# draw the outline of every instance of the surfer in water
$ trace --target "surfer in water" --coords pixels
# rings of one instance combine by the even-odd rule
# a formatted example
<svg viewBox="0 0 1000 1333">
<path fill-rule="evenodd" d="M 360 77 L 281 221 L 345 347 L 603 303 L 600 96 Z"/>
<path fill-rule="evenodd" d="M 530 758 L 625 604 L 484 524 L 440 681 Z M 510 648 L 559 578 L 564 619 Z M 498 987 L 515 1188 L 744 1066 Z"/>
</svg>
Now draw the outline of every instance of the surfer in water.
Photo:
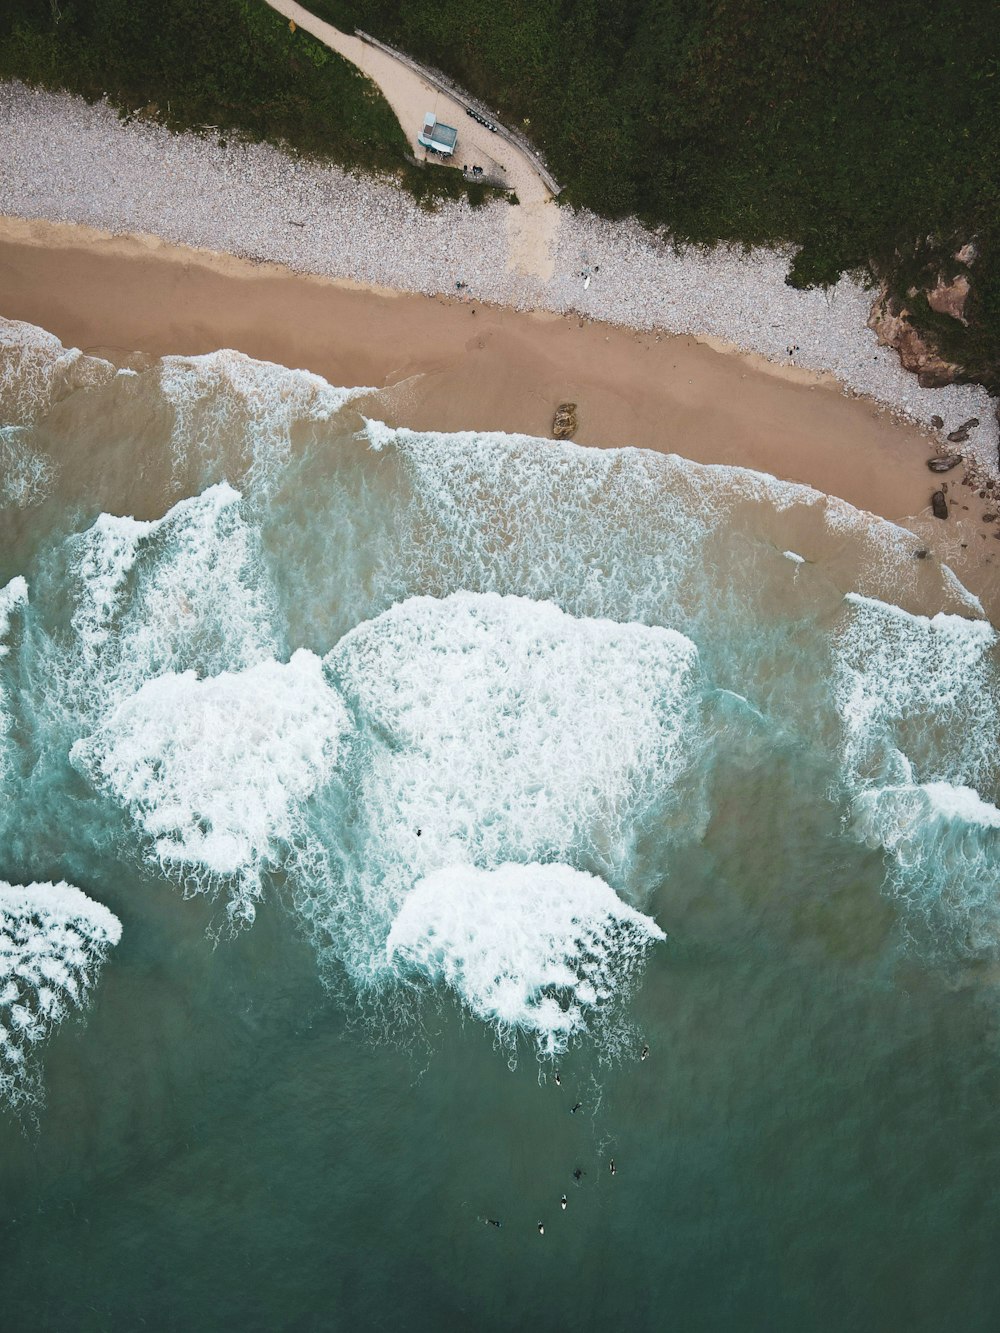
<svg viewBox="0 0 1000 1333">
<path fill-rule="evenodd" d="M 648 1044 L 644 1044 L 641 1050 L 640 1058 L 644 1062 L 648 1057 L 650 1052 Z"/>
<path fill-rule="evenodd" d="M 571 1109 L 571 1113 L 574 1114 L 582 1107 L 582 1102 L 577 1102 Z"/>
<path fill-rule="evenodd" d="M 615 1159 L 611 1158 L 609 1165 L 610 1172 L 613 1177 L 616 1173 L 616 1168 Z"/>
<path fill-rule="evenodd" d="M 537 1224 L 537 1230 L 540 1235 L 544 1235 L 544 1225 L 540 1220 Z"/>
<path fill-rule="evenodd" d="M 565 1193 L 561 1196 L 560 1203 L 562 1210 L 566 1210 L 568 1205 L 568 1200 Z"/>
</svg>

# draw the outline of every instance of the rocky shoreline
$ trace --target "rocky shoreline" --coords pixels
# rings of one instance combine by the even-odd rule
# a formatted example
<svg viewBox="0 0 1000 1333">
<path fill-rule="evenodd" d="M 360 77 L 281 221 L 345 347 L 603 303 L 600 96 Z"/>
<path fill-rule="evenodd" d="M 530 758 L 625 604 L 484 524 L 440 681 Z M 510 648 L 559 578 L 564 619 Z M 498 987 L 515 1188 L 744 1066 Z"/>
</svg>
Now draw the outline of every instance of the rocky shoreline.
<svg viewBox="0 0 1000 1333">
<path fill-rule="evenodd" d="M 499 201 L 475 210 L 462 202 L 428 212 L 392 184 L 284 154 L 271 147 L 221 140 L 208 126 L 204 135 L 177 135 L 144 120 L 123 121 L 110 106 L 6 83 L 0 85 L 0 131 L 6 146 L 0 165 L 0 214 L 84 224 L 114 233 L 145 232 L 179 243 L 280 263 L 296 270 L 402 290 L 582 316 L 628 327 L 719 339 L 783 365 L 832 374 L 851 392 L 870 397 L 936 431 L 932 418 L 941 419 L 940 440 L 971 416 L 980 420 L 962 449 L 978 473 L 997 474 L 998 424 L 993 401 L 981 386 L 923 387 L 867 325 L 875 294 L 847 276 L 829 291 L 798 291 L 785 284 L 789 253 L 765 250 L 679 251 L 633 222 L 614 222 L 560 207 L 552 248 L 552 276 L 546 279 L 517 270 L 510 261 L 510 205 Z"/>
</svg>

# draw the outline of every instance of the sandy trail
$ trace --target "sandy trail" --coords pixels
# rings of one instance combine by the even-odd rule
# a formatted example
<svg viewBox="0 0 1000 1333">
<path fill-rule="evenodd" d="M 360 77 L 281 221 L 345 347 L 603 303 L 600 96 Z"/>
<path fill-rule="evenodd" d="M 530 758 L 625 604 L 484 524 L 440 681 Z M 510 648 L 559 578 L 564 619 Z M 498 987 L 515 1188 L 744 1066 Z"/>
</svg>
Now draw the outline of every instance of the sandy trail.
<svg viewBox="0 0 1000 1333">
<path fill-rule="evenodd" d="M 553 274 L 552 249 L 560 218 L 550 191 L 530 158 L 513 144 L 486 129 L 466 114 L 464 105 L 438 90 L 411 68 L 380 49 L 321 20 L 293 0 L 265 0 L 276 11 L 363 71 L 378 87 L 393 110 L 415 154 L 427 156 L 415 141 L 426 114 L 432 111 L 441 122 L 455 126 L 459 132 L 455 153 L 455 163 L 483 166 L 485 173 L 500 178 L 517 196 L 520 204 L 512 206 L 508 226 L 510 245 L 509 268 L 547 281 Z"/>
</svg>

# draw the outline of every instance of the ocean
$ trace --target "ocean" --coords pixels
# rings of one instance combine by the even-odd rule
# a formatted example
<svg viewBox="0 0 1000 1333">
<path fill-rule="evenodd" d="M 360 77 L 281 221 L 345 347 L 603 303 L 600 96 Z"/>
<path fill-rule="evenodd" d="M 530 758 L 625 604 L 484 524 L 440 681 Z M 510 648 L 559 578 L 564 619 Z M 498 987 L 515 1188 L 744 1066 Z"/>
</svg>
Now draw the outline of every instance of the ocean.
<svg viewBox="0 0 1000 1333">
<path fill-rule="evenodd" d="M 9 1330 L 373 1329 L 994 1330 L 1000 1322 L 1000 639 L 972 594 L 912 533 L 806 487 L 643 450 L 597 450 L 514 435 L 419 433 L 382 424 L 377 393 L 221 351 L 201 358 L 79 354 L 33 326 L 3 322 L 0 334 L 0 1316 Z"/>
</svg>

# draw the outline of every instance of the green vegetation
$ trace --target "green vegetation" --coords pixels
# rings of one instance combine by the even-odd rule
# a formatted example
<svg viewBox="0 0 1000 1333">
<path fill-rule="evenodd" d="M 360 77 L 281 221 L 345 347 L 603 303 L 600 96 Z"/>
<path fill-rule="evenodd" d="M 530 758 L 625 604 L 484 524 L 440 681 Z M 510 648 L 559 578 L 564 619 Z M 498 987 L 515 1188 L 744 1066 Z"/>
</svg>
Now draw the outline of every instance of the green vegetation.
<svg viewBox="0 0 1000 1333">
<path fill-rule="evenodd" d="M 291 32 L 288 22 L 258 0 L 33 0 L 5 0 L 0 7 L 0 77 L 76 92 L 93 101 L 106 95 L 125 114 L 142 114 L 178 129 L 200 129 L 288 146 L 304 154 L 331 159 L 349 168 L 391 172 L 422 202 L 432 207 L 438 199 L 463 195 L 467 187 L 459 173 L 438 166 L 419 167 L 407 159 L 409 146 L 393 112 L 373 84 L 348 63 L 302 31 Z"/>
<path fill-rule="evenodd" d="M 789 280 L 799 286 L 831 283 L 846 269 L 887 279 L 896 295 L 962 271 L 953 253 L 975 238 L 968 328 L 912 299 L 921 326 L 973 377 L 1000 391 L 1000 30 L 993 5 L 975 0 L 591 0 L 311 0 L 311 8 L 346 29 L 361 27 L 447 72 L 537 141 L 566 190 L 565 199 L 612 217 L 634 214 L 651 227 L 664 227 L 680 242 L 800 245 Z M 131 111 L 141 107 L 178 127 L 209 125 L 328 156 L 350 167 L 389 170 L 424 200 L 467 191 L 457 172 L 409 164 L 403 135 L 383 99 L 351 67 L 255 0 L 7 0 L 0 10 L 0 74 L 111 99 Z"/>
<path fill-rule="evenodd" d="M 948 0 L 579 0 L 312 0 L 314 9 L 348 30 L 358 26 L 447 71 L 513 124 L 524 124 L 566 189 L 566 199 L 613 217 L 634 214 L 651 226 L 665 226 L 680 242 L 795 243 L 801 247 L 789 280 L 799 286 L 830 284 L 846 269 L 883 277 L 902 295 L 914 281 L 960 272 L 953 253 L 974 236 L 981 254 L 970 270 L 969 329 L 922 306 L 922 325 L 970 374 L 1000 391 L 1000 27 L 993 4 Z"/>
</svg>

